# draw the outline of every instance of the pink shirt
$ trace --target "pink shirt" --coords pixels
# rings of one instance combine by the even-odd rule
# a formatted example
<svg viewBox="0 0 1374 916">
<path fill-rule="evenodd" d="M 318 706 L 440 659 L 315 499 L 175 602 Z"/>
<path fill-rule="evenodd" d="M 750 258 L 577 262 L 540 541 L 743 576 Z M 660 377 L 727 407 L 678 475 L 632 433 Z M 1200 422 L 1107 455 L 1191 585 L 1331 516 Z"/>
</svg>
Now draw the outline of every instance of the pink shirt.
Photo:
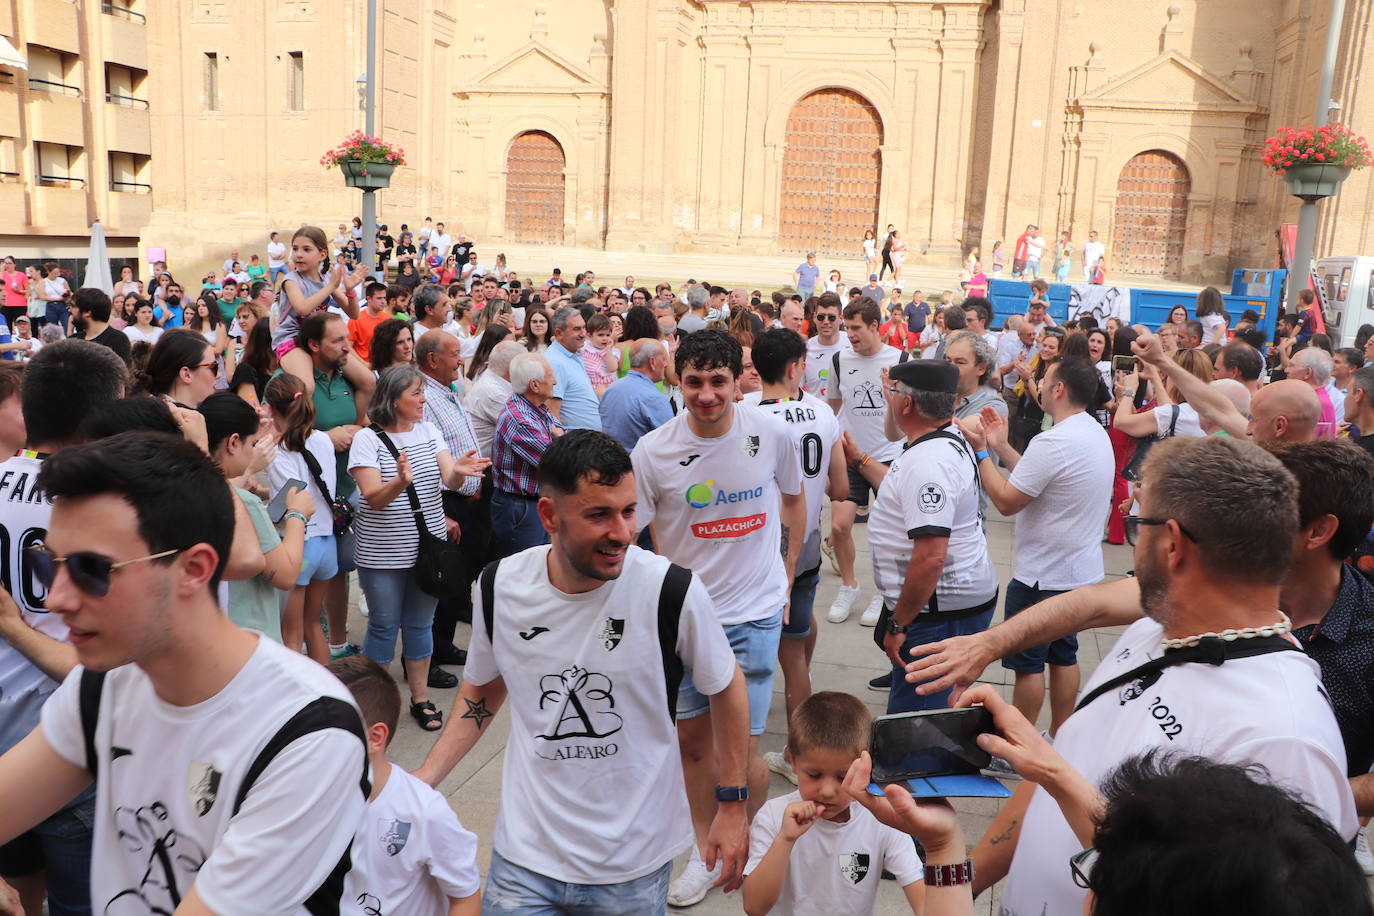
<svg viewBox="0 0 1374 916">
<path fill-rule="evenodd" d="M 1315 433 L 1315 438 L 1334 440 L 1337 436 L 1337 429 L 1334 405 L 1325 386 L 1314 389 L 1321 406 L 1321 410 Z"/>
<path fill-rule="evenodd" d="M 21 271 L 16 270 L 5 276 L 5 305 L 9 308 L 25 308 L 27 304 L 27 276 Z"/>
<path fill-rule="evenodd" d="M 606 372 L 606 350 L 597 350 L 588 343 L 578 352 L 589 379 L 593 387 L 608 386 L 616 381 L 616 375 Z"/>
</svg>

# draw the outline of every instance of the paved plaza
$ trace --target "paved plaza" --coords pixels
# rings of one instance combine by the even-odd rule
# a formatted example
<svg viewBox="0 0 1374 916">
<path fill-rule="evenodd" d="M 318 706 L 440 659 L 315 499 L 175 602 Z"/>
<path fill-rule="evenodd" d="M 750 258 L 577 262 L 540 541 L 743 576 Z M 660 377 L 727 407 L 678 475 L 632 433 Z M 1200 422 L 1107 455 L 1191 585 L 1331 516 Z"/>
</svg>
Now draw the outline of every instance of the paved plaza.
<svg viewBox="0 0 1374 916">
<path fill-rule="evenodd" d="M 885 712 L 886 695 L 869 690 L 866 681 L 886 668 L 884 660 L 872 642 L 872 629 L 859 626 L 858 617 L 872 594 L 865 525 L 854 526 L 858 556 L 856 571 L 864 592 L 848 622 L 831 625 L 824 617 L 840 581 L 828 565 L 824 565 L 816 602 L 819 637 L 812 671 L 813 689 L 849 691 L 864 700 L 876 716 Z M 439 787 L 448 798 L 465 826 L 480 838 L 479 864 L 484 875 L 488 866 L 501 786 L 501 769 L 509 718 L 503 711 L 491 724 L 487 734 Z M 411 770 L 420 764 L 434 739 L 404 713 L 391 750 L 391 760 Z M 988 542 L 1004 588 L 1012 573 L 1013 543 L 1011 520 L 995 516 L 988 522 Z M 956 800 L 969 844 L 977 842 L 1002 803 L 989 799 Z M 781 674 L 774 683 L 775 694 L 762 744 L 763 751 L 784 749 L 786 732 Z M 1085 681 L 1120 630 L 1106 629 L 1086 633 L 1080 640 L 1080 660 Z M 712 892 L 705 901 L 689 910 L 698 916 L 742 913 L 741 895 Z M 881 916 L 910 912 L 896 883 L 887 881 L 882 884 L 876 912 Z M 1119 578 L 1132 567 L 1130 548 L 1104 545 L 1107 577 Z M 1010 674 L 995 664 L 984 673 L 986 681 L 1004 687 L 1004 694 L 1010 699 Z M 978 900 L 977 914 L 996 914 L 999 887 Z M 431 691 L 436 703 L 448 716 L 457 690 Z M 770 796 L 782 795 L 794 789 L 783 777 L 771 775 Z M 360 639 L 366 623 L 354 608 L 351 628 L 354 639 Z M 460 624 L 459 645 L 465 645 L 469 627 Z M 1048 701 L 1041 715 L 1042 728 L 1048 721 Z M 391 666 L 399 678 L 400 670 L 398 661 Z"/>
</svg>

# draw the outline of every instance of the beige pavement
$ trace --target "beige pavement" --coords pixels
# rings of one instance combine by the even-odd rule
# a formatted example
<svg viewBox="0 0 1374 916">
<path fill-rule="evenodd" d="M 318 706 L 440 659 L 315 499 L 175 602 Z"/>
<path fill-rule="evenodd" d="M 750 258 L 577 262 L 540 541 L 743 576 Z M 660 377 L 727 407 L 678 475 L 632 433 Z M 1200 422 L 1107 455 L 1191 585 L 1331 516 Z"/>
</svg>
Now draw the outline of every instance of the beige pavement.
<svg viewBox="0 0 1374 916">
<path fill-rule="evenodd" d="M 885 712 L 886 695 L 867 689 L 867 680 L 887 667 L 872 641 L 872 630 L 858 625 L 858 616 L 872 594 L 865 526 L 855 526 L 858 555 L 857 571 L 864 590 L 849 621 L 836 625 L 824 619 L 840 579 L 825 565 L 816 599 L 817 623 L 820 634 L 813 667 L 814 690 L 846 690 L 866 701 L 875 715 Z M 479 863 L 485 875 L 489 860 L 501 784 L 501 765 L 510 719 L 503 712 L 490 725 L 487 734 L 440 786 L 465 825 L 480 837 Z M 411 718 L 404 714 L 391 750 L 392 760 L 406 769 L 418 766 L 432 742 L 432 736 L 421 731 Z M 988 525 L 988 542 L 1004 586 L 1012 571 L 1012 523 L 996 517 Z M 957 800 L 969 843 L 977 842 L 1002 802 L 985 799 Z M 1119 630 L 1098 630 L 1081 636 L 1080 659 L 1085 680 L 1115 639 Z M 775 696 L 762 744 L 764 751 L 784 749 L 786 732 L 781 675 L 775 683 Z M 724 895 L 716 890 L 690 912 L 701 915 L 742 913 L 740 894 Z M 890 881 L 882 883 L 877 913 L 884 916 L 908 911 L 898 888 Z M 1105 546 L 1108 577 L 1120 577 L 1131 567 L 1130 548 Z M 1009 698 L 1010 676 L 996 664 L 983 673 L 986 681 L 1003 687 Z M 1000 888 L 995 888 L 979 900 L 978 914 L 995 914 Z M 448 714 L 457 691 L 433 691 L 435 702 Z M 771 776 L 770 796 L 785 794 L 794 788 L 778 775 Z M 359 640 L 367 624 L 354 607 L 350 626 L 354 640 Z M 469 628 L 461 625 L 458 642 L 465 645 Z M 1047 704 L 1040 724 L 1048 722 Z M 400 678 L 399 662 L 392 667 Z"/>
</svg>

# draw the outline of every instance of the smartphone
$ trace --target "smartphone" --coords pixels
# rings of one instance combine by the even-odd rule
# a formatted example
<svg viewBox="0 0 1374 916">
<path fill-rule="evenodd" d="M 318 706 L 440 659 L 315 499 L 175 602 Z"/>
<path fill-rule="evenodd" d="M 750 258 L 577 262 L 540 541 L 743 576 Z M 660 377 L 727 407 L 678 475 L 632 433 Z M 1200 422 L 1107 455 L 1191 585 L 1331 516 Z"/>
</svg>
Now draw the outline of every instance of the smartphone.
<svg viewBox="0 0 1374 916">
<path fill-rule="evenodd" d="M 305 490 L 306 483 L 298 479 L 288 479 L 269 503 L 267 509 L 269 518 L 274 525 L 281 522 L 287 510 L 286 502 L 292 490 Z"/>
<path fill-rule="evenodd" d="M 1121 373 L 1129 373 L 1137 371 L 1138 358 L 1134 356 L 1123 355 L 1113 356 L 1113 371 Z"/>
<path fill-rule="evenodd" d="M 967 708 L 923 711 L 880 716 L 873 721 L 870 736 L 870 752 L 873 762 L 872 780 L 878 785 L 928 777 L 976 773 L 990 764 L 991 756 L 976 744 L 977 735 L 995 732 L 991 713 L 980 705 Z"/>
</svg>

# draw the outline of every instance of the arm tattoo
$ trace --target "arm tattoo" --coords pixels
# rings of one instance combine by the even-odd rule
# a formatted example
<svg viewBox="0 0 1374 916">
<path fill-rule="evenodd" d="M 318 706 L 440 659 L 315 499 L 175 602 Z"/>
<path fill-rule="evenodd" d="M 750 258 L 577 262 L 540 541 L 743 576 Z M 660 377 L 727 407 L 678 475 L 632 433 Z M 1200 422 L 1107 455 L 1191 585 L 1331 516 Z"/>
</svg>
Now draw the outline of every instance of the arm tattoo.
<svg viewBox="0 0 1374 916">
<path fill-rule="evenodd" d="M 494 717 L 495 713 L 487 709 L 485 697 L 475 701 L 467 698 L 463 698 L 468 710 L 460 716 L 464 719 L 473 719 L 479 732 L 487 719 Z"/>
<path fill-rule="evenodd" d="M 1010 840 L 1019 822 L 1019 819 L 1013 819 L 1005 831 L 989 839 L 989 845 L 996 845 Z"/>
<path fill-rule="evenodd" d="M 790 528 L 786 525 L 780 525 L 781 532 L 780 545 L 782 558 L 786 560 L 789 552 L 790 540 Z"/>
</svg>

